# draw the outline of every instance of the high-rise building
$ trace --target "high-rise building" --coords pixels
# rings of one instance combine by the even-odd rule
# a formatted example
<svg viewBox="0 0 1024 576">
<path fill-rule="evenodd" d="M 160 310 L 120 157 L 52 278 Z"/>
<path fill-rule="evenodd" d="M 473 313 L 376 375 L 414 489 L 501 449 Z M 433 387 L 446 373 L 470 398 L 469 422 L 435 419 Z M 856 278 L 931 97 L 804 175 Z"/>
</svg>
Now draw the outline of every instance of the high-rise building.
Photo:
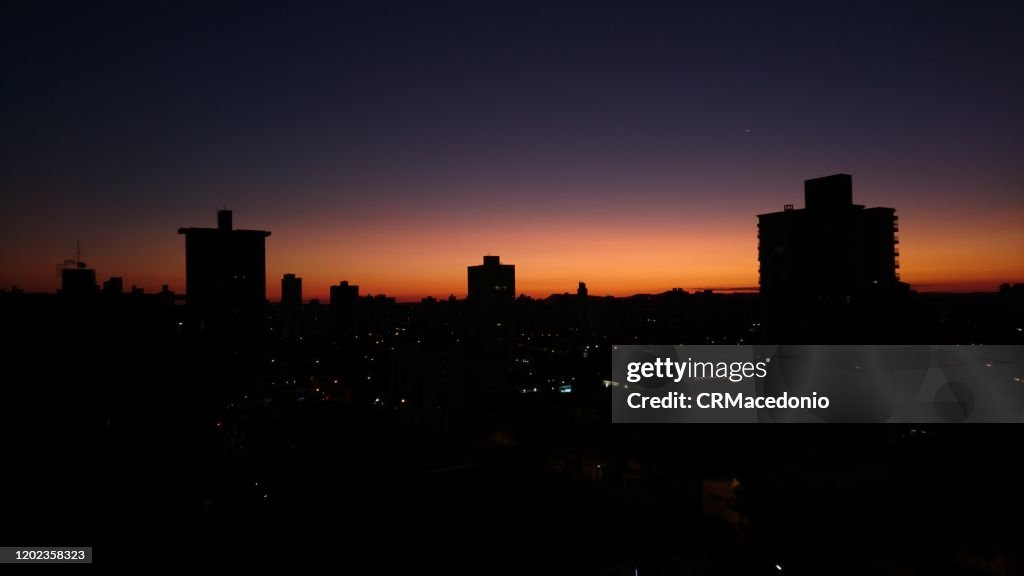
<svg viewBox="0 0 1024 576">
<path fill-rule="evenodd" d="M 868 208 L 853 203 L 851 175 L 837 174 L 805 181 L 805 208 L 799 209 L 787 204 L 783 211 L 758 215 L 760 291 L 763 307 L 770 316 L 775 316 L 776 324 L 817 315 L 820 322 L 829 322 L 843 313 L 851 314 L 871 307 L 891 296 L 898 287 L 897 217 L 893 208 L 877 207 Z"/>
<path fill-rule="evenodd" d="M 84 262 L 77 261 L 72 265 L 68 265 L 61 269 L 61 292 L 65 297 L 74 298 L 84 297 L 93 295 L 98 292 L 95 270 L 87 267 Z"/>
<path fill-rule="evenodd" d="M 178 232 L 186 237 L 186 293 L 188 305 L 203 312 L 203 320 L 210 320 L 218 313 L 224 314 L 245 312 L 247 308 L 262 307 L 265 301 L 265 240 L 271 233 L 267 231 L 233 229 L 231 210 L 219 210 L 217 216 L 217 228 L 180 228 Z"/>
<path fill-rule="evenodd" d="M 80 245 L 76 241 L 76 258 L 72 260 L 65 260 L 60 268 L 61 284 L 60 292 L 68 300 L 79 300 L 86 299 L 98 293 L 99 288 L 97 284 L 95 270 L 90 268 L 81 260 Z"/>
<path fill-rule="evenodd" d="M 231 210 L 219 210 L 217 216 L 217 228 L 180 228 L 178 232 L 186 238 L 186 302 L 191 331 L 197 335 L 205 356 L 206 372 L 213 371 L 221 394 L 220 401 L 226 401 L 245 386 L 255 386 L 256 382 L 266 324 L 265 240 L 271 233 L 267 231 L 233 229 Z"/>
<path fill-rule="evenodd" d="M 265 264 L 265 240 L 271 233 L 267 231 L 233 229 L 231 210 L 219 210 L 217 216 L 217 228 L 180 228 L 178 232 L 186 237 L 186 301 L 190 310 L 201 324 L 200 329 L 204 331 L 221 328 L 234 319 L 249 319 L 256 316 L 262 318 L 266 297 Z"/>
<path fill-rule="evenodd" d="M 286 339 L 295 339 L 300 337 L 302 321 L 302 279 L 294 274 L 289 273 L 284 275 L 281 281 L 281 304 L 280 308 L 281 316 L 282 336 Z"/>
<path fill-rule="evenodd" d="M 342 281 L 337 285 L 331 286 L 329 291 L 330 295 L 330 322 L 336 334 L 351 336 L 356 334 L 359 299 L 359 286 L 350 284 L 346 281 Z"/>
<path fill-rule="evenodd" d="M 468 292 L 467 303 L 471 311 L 468 327 L 474 336 L 488 342 L 503 339 L 514 332 L 515 276 L 515 266 L 510 264 L 501 264 L 499 256 L 484 256 L 483 265 L 468 266 Z"/>
<path fill-rule="evenodd" d="M 484 256 L 483 265 L 468 266 L 468 300 L 483 305 L 496 304 L 504 302 L 512 302 L 515 298 L 515 266 L 510 264 L 501 264 L 499 256 Z"/>
</svg>

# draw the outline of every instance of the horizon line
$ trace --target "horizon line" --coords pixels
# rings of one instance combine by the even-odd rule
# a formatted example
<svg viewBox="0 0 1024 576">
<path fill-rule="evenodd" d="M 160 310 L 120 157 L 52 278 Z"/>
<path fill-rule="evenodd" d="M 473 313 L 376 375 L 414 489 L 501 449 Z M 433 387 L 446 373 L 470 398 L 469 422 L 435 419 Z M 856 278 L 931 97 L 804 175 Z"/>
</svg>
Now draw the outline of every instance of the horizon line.
<svg viewBox="0 0 1024 576">
<path fill-rule="evenodd" d="M 697 294 L 705 292 L 727 295 L 759 295 L 761 288 L 754 286 L 742 286 L 738 287 L 702 287 L 694 288 L 674 287 L 658 291 L 643 291 L 627 293 L 587 294 L 591 298 L 605 299 L 609 298 L 624 299 L 646 296 L 658 296 L 670 293 L 675 290 L 680 290 L 689 294 Z M 998 284 L 992 289 L 970 288 L 955 288 L 956 283 L 936 283 L 908 284 L 910 290 L 920 294 L 998 294 L 1002 285 L 1018 285 L 1024 282 L 1006 281 Z M 390 294 L 383 292 L 360 294 L 360 297 L 381 297 L 394 298 L 397 303 L 419 303 L 428 298 L 433 298 L 438 301 L 446 301 L 453 296 L 459 301 L 464 301 L 468 298 L 464 290 L 441 296 L 433 294 Z M 34 295 L 60 295 L 60 288 L 49 291 L 35 291 L 22 289 L 16 285 L 0 288 L 0 293 Z M 515 300 L 523 296 L 536 300 L 543 300 L 558 296 L 577 296 L 576 291 L 550 292 L 545 295 L 524 291 L 515 296 Z M 187 293 L 171 290 L 169 284 L 162 284 L 160 290 L 147 290 L 141 286 L 144 295 L 156 295 L 161 293 L 165 286 L 175 296 L 187 297 Z M 307 304 L 315 300 L 322 302 L 329 302 L 329 293 L 322 295 L 318 294 L 303 298 L 302 303 Z M 139 287 L 134 285 L 122 291 L 121 295 L 132 295 L 131 290 Z M 280 296 L 274 299 L 266 298 L 267 303 L 281 303 Z M 97 288 L 102 292 L 102 284 L 97 284 Z"/>
</svg>

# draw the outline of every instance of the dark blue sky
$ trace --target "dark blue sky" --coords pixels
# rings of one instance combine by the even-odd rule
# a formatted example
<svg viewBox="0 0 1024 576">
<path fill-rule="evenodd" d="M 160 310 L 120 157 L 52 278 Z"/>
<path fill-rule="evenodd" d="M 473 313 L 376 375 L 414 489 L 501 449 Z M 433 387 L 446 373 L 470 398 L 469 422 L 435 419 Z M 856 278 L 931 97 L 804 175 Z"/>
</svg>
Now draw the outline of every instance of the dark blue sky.
<svg viewBox="0 0 1024 576">
<path fill-rule="evenodd" d="M 720 260 L 734 262 L 735 273 L 686 264 L 687 273 L 654 272 L 649 288 L 642 270 L 627 270 L 630 281 L 609 291 L 757 280 L 745 253 L 753 242 L 752 215 L 801 201 L 801 180 L 839 171 L 854 173 L 857 201 L 897 207 L 904 225 L 904 275 L 923 284 L 1022 279 L 1024 238 L 1012 224 L 1024 220 L 1024 10 L 1020 2 L 905 3 L 517 2 L 455 3 L 198 4 L 15 2 L 2 7 L 2 98 L 3 283 L 51 290 L 53 264 L 67 257 L 80 237 L 100 275 L 121 275 L 138 284 L 183 286 L 178 225 L 209 225 L 215 208 L 231 206 L 240 225 L 272 229 L 268 277 L 287 269 L 315 279 L 365 275 L 378 292 L 417 294 L 449 289 L 447 276 L 415 268 L 425 255 L 400 249 L 436 237 L 439 249 L 464 248 L 432 262 L 442 268 L 492 250 L 547 271 L 561 259 L 578 261 L 585 246 L 567 241 L 564 251 L 528 249 L 527 245 L 559 246 L 567 232 L 663 230 L 665 242 L 657 248 L 669 256 L 705 237 L 679 233 L 713 223 L 738 244 L 721 243 Z M 365 261 L 368 246 L 381 246 L 380 257 L 415 271 L 406 276 L 379 270 Z M 1002 252 L 979 268 L 955 262 L 978 251 Z M 952 235 L 965 253 L 940 244 Z M 363 258 L 341 249 L 358 243 Z M 461 284 L 461 268 L 449 272 Z"/>
</svg>

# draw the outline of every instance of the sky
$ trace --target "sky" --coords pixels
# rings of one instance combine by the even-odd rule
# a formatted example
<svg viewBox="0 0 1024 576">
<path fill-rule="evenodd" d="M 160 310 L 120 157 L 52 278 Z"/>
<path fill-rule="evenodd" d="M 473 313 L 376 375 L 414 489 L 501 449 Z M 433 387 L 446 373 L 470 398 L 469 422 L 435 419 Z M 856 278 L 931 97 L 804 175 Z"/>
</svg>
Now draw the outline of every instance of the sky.
<svg viewBox="0 0 1024 576">
<path fill-rule="evenodd" d="M 994 290 L 1002 282 L 1024 282 L 1024 3 L 1015 2 L 515 2 L 160 3 L 15 1 L 0 7 L 0 287 L 49 292 L 58 288 L 57 264 L 75 256 L 76 240 L 100 279 L 121 275 L 127 285 L 184 292 L 184 241 L 178 227 L 215 226 L 217 208 L 232 208 L 236 227 L 271 230 L 267 243 L 268 297 L 276 300 L 286 271 L 303 277 L 305 298 L 322 297 L 341 279 L 404 300 L 466 293 L 466 268 L 492 253 L 517 266 L 517 291 L 535 296 L 572 291 L 585 280 L 592 294 L 654 293 L 675 287 L 729 289 L 757 287 L 757 214 L 803 204 L 803 180 L 839 172 L 853 174 L 855 203 L 896 208 L 900 221 L 900 277 L 918 290 Z"/>
</svg>

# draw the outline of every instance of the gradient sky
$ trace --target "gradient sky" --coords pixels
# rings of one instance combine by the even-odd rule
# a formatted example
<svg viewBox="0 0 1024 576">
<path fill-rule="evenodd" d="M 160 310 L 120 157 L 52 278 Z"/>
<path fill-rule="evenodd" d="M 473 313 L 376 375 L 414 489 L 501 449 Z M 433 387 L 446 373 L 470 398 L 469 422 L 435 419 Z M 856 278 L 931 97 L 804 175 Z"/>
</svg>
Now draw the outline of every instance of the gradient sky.
<svg viewBox="0 0 1024 576">
<path fill-rule="evenodd" d="M 184 239 L 175 232 L 180 226 L 214 226 L 217 208 L 233 208 L 236 227 L 272 230 L 267 255 L 268 294 L 275 300 L 285 271 L 303 276 L 306 298 L 326 296 L 328 285 L 347 278 L 367 293 L 386 293 L 404 299 L 465 294 L 465 268 L 489 253 L 517 266 L 517 291 L 537 296 L 573 290 L 584 279 L 593 295 L 757 286 L 756 214 L 803 204 L 802 180 L 838 172 L 852 173 L 856 203 L 896 207 L 900 220 L 902 279 L 922 290 L 994 289 L 1002 282 L 1024 282 L 1024 6 L 1014 2 L 910 3 L 878 2 L 514 2 L 216 3 L 6 2 L 0 10 L 0 191 L 0 285 L 47 292 L 58 287 L 55 264 L 74 256 L 76 238 L 100 278 L 123 275 L 126 285 L 184 290 Z"/>
</svg>

